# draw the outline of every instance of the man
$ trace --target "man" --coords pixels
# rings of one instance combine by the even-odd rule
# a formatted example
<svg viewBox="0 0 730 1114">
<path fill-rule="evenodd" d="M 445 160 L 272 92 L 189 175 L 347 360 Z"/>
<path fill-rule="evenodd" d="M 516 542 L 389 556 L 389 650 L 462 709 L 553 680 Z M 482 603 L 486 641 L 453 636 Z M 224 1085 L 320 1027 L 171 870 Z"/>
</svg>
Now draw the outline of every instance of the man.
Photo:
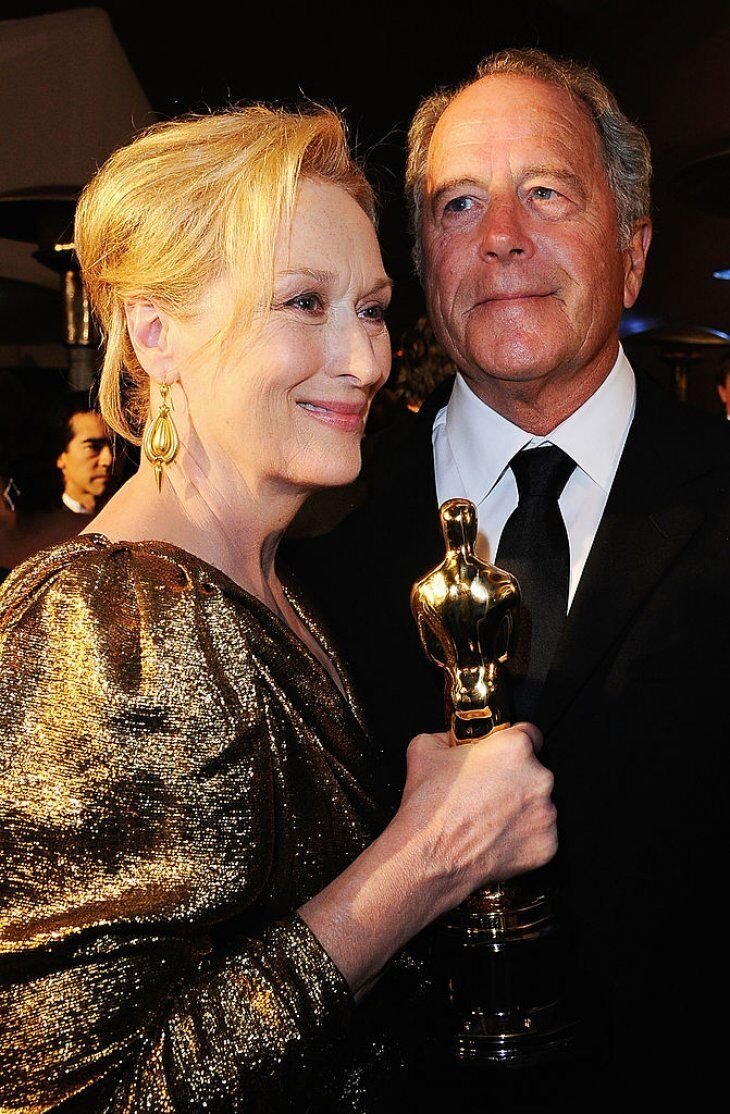
<svg viewBox="0 0 730 1114">
<path fill-rule="evenodd" d="M 62 501 L 65 507 L 75 515 L 88 517 L 97 512 L 108 492 L 113 478 L 113 453 L 109 432 L 100 415 L 89 408 L 88 395 L 74 394 L 64 400 L 62 419 L 63 448 L 57 458 L 56 464 L 62 475 L 63 483 Z M 83 529 L 83 523 L 80 517 L 78 529 Z"/>
<path fill-rule="evenodd" d="M 329 536 L 312 541 L 298 564 L 344 649 L 376 740 L 383 746 L 382 772 L 396 794 L 402 779 L 403 748 L 414 732 L 443 725 L 441 678 L 422 653 L 408 607 L 410 585 L 443 557 L 436 507 L 446 497 L 467 495 L 478 507 L 482 555 L 501 560 L 500 546 L 515 547 L 513 514 L 520 513 L 519 462 L 552 444 L 565 466 L 553 527 L 564 585 L 552 587 L 523 551 L 534 640 L 516 671 L 520 706 L 546 734 L 542 757 L 555 773 L 560 843 L 556 869 L 573 961 L 571 979 L 582 1029 L 574 1062 L 544 1091 L 542 1110 L 580 1095 L 587 1110 L 612 1088 L 675 1095 L 718 1076 L 719 1035 L 713 1011 L 724 950 L 713 907 L 724 870 L 720 853 L 725 784 L 724 757 L 730 736 L 727 696 L 730 602 L 728 591 L 730 454 L 726 432 L 635 376 L 618 343 L 619 315 L 638 297 L 650 241 L 648 146 L 594 73 L 534 51 L 513 51 L 486 59 L 473 82 L 425 101 L 411 127 L 408 175 L 424 287 L 435 333 L 460 370 L 452 391 L 438 389 L 413 422 L 388 434 L 366 473 L 369 491 L 363 504 Z M 562 591 L 563 619 L 544 631 L 540 624 Z M 545 538 L 539 529 L 532 541 L 541 553 Z M 553 638 L 548 660 L 533 664 Z"/>
<path fill-rule="evenodd" d="M 81 531 L 109 494 L 112 482 L 113 459 L 109 432 L 97 413 L 90 411 L 88 393 L 76 392 L 65 396 L 53 415 L 36 415 L 39 424 L 28 422 L 21 428 L 8 417 L 6 430 L 0 430 L 0 470 L 6 477 L 0 488 L 0 538 L 0 565 L 7 571 L 44 548 L 64 541 Z M 63 486 L 59 493 L 59 471 Z"/>
<path fill-rule="evenodd" d="M 716 386 L 718 395 L 725 410 L 726 419 L 730 421 L 730 358 L 726 357 L 722 362 L 717 377 Z"/>
</svg>

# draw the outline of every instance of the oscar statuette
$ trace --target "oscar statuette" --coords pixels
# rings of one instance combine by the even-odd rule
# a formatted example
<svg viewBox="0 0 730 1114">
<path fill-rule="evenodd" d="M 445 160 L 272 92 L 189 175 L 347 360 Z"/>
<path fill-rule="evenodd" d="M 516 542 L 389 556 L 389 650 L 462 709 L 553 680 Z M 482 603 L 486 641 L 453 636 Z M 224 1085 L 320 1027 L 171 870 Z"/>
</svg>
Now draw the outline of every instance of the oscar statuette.
<svg viewBox="0 0 730 1114">
<path fill-rule="evenodd" d="M 552 1058 L 572 1043 L 573 1025 L 562 1002 L 560 936 L 556 928 L 543 870 L 495 883 L 476 892 L 433 927 L 431 942 L 434 992 L 438 1017 L 435 1041 L 453 1057 L 476 1064 L 532 1065 Z M 519 585 L 512 575 L 476 557 L 477 519 L 474 504 L 465 499 L 451 499 L 439 509 L 446 550 L 445 559 L 412 587 L 411 606 L 426 656 L 444 670 L 447 715 L 454 745 L 466 744 L 510 725 L 509 702 L 504 667 L 514 641 L 520 601 Z"/>
</svg>

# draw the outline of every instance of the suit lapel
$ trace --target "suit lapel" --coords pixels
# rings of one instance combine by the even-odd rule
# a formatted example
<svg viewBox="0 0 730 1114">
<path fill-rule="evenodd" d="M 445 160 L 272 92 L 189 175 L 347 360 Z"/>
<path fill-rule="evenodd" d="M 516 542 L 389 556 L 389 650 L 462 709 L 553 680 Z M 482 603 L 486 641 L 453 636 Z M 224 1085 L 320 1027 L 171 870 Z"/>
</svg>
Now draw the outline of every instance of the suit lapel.
<svg viewBox="0 0 730 1114">
<path fill-rule="evenodd" d="M 704 511 L 678 493 L 694 472 L 703 470 L 702 463 L 695 458 L 689 466 L 676 458 L 687 456 L 667 451 L 667 444 L 675 448 L 664 418 L 672 413 L 664 400 L 656 396 L 654 385 L 640 383 L 637 399 L 637 409 L 609 498 L 544 688 L 537 719 L 544 732 L 551 730 L 674 560 L 679 555 L 703 519 Z"/>
</svg>

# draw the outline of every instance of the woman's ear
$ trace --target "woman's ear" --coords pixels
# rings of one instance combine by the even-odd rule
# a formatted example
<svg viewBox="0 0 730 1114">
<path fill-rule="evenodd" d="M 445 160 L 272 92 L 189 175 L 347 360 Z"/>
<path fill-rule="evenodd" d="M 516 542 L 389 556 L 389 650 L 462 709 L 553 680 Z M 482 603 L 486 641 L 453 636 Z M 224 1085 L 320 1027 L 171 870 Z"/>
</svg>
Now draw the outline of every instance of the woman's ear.
<svg viewBox="0 0 730 1114">
<path fill-rule="evenodd" d="M 125 300 L 124 304 L 128 333 L 136 355 L 141 366 L 155 382 L 174 382 L 177 377 L 174 366 L 171 322 L 168 313 L 152 300 L 142 297 L 135 297 Z"/>
</svg>

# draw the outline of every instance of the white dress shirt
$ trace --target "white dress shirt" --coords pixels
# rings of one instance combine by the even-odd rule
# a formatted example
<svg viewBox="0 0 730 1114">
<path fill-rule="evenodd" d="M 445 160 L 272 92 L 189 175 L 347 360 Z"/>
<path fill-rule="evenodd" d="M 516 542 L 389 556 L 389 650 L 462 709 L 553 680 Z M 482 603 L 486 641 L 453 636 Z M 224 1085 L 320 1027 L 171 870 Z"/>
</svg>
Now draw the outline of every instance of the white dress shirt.
<svg viewBox="0 0 730 1114">
<path fill-rule="evenodd" d="M 494 560 L 504 525 L 518 502 L 518 488 L 509 463 L 518 451 L 546 444 L 557 445 L 577 463 L 558 502 L 568 534 L 570 554 L 569 608 L 602 517 L 635 410 L 636 390 L 634 373 L 620 346 L 619 353 L 611 372 L 591 397 L 546 437 L 532 436 L 481 402 L 458 374 L 447 406 L 437 413 L 432 430 L 438 505 L 451 498 L 466 497 L 477 506 L 479 525 L 477 552 L 484 560 Z"/>
<path fill-rule="evenodd" d="M 79 502 L 75 500 L 64 491 L 61 497 L 64 504 L 69 510 L 76 514 L 89 516 L 93 515 L 93 511 L 85 507 Z"/>
</svg>

